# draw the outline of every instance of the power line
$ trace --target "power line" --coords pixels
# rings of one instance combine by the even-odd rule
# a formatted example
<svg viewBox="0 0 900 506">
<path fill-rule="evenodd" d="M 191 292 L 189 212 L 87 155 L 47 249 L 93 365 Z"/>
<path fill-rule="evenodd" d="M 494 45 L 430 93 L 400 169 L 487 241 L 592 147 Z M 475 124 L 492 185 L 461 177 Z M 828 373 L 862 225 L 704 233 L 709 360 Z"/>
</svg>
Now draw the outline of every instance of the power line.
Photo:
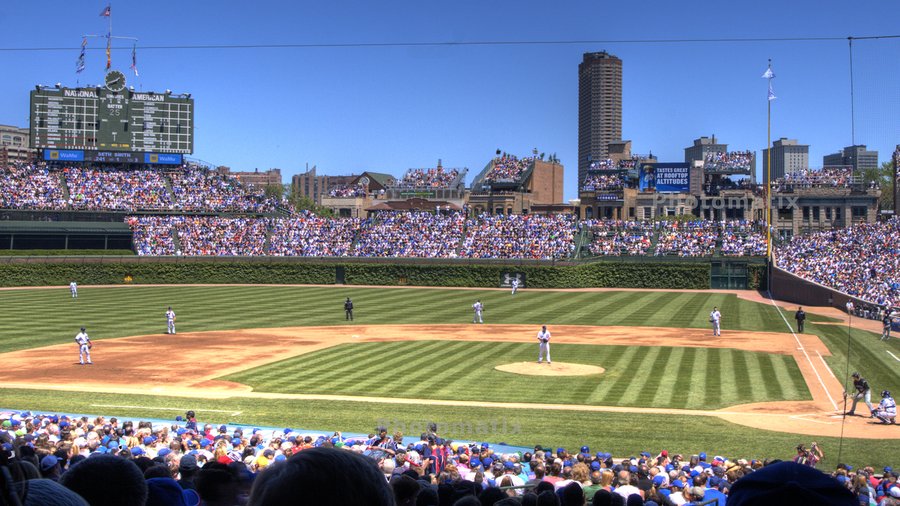
<svg viewBox="0 0 900 506">
<path fill-rule="evenodd" d="M 872 35 L 874 36 L 846 37 L 842 36 L 822 37 L 772 37 L 720 38 L 660 39 L 619 39 L 597 40 L 556 40 L 482 41 L 438 41 L 378 42 L 322 43 L 254 44 L 209 44 L 187 45 L 160 45 L 138 46 L 141 50 L 211 50 L 256 49 L 304 49 L 327 48 L 381 48 L 404 47 L 456 47 L 479 46 L 537 46 L 603 44 L 660 44 L 723 43 L 780 42 L 810 42 L 860 40 L 900 39 L 900 35 Z M 44 52 L 71 51 L 74 47 L 0 47 L 1 52 Z M 97 50 L 106 48 L 88 48 Z"/>
</svg>

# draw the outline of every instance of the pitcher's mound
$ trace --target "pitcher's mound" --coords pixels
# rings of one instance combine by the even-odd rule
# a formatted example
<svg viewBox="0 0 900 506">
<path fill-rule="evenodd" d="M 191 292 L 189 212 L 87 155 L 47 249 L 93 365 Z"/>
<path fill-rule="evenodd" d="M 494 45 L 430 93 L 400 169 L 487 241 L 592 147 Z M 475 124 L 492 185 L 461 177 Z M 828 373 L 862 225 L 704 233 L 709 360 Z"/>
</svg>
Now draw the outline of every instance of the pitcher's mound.
<svg viewBox="0 0 900 506">
<path fill-rule="evenodd" d="M 605 372 L 604 368 L 590 365 L 556 362 L 550 364 L 546 363 L 528 362 L 518 362 L 507 364 L 499 365 L 494 368 L 500 371 L 517 374 L 540 376 L 578 376 L 600 374 Z"/>
</svg>

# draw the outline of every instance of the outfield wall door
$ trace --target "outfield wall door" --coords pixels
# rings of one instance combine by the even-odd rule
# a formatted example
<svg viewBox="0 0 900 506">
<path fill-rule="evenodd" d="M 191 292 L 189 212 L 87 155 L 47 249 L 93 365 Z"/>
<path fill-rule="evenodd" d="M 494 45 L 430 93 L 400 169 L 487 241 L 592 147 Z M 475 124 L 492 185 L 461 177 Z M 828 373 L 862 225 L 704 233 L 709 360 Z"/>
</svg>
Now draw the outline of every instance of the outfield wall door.
<svg viewBox="0 0 900 506">
<path fill-rule="evenodd" d="M 748 283 L 748 270 L 746 262 L 726 261 L 711 261 L 710 282 L 711 289 L 747 289 Z"/>
</svg>

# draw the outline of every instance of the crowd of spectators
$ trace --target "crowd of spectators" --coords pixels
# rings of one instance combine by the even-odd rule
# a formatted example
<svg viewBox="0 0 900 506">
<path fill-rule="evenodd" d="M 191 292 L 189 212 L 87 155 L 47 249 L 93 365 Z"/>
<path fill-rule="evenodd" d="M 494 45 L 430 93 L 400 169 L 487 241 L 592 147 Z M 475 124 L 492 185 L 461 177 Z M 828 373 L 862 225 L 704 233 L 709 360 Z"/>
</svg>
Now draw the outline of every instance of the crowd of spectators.
<svg viewBox="0 0 900 506">
<path fill-rule="evenodd" d="M 361 184 L 357 184 L 355 185 L 338 185 L 332 188 L 329 192 L 329 196 L 336 198 L 346 198 L 365 197 L 367 194 L 367 188 Z"/>
<path fill-rule="evenodd" d="M 513 155 L 504 153 L 502 156 L 495 158 L 492 162 L 492 167 L 484 177 L 484 181 L 487 183 L 502 181 L 518 181 L 529 166 L 534 163 L 535 157 L 531 157 L 519 158 Z"/>
<path fill-rule="evenodd" d="M 46 167 L 22 163 L 16 163 L 0 168 L 0 208 L 15 209 L 57 209 L 64 208 L 66 204 L 61 182 L 58 173 L 51 173 Z"/>
<path fill-rule="evenodd" d="M 799 276 L 835 289 L 879 306 L 900 306 L 900 226 L 900 217 L 895 217 L 887 221 L 870 224 L 861 224 L 794 237 L 776 250 L 777 265 Z"/>
<path fill-rule="evenodd" d="M 674 255 L 685 257 L 697 257 L 710 256 L 714 253 L 719 236 L 719 222 L 703 220 L 684 222 L 665 222 L 660 229 L 655 253 L 657 256 Z"/>
<path fill-rule="evenodd" d="M 582 225 L 591 232 L 593 238 L 588 248 L 593 256 L 619 256 L 623 255 L 640 256 L 647 255 L 651 249 L 655 228 L 651 222 L 641 221 L 599 220 L 586 220 Z"/>
<path fill-rule="evenodd" d="M 169 173 L 177 209 L 187 211 L 246 212 L 265 213 L 274 211 L 276 202 L 259 192 L 254 192 L 240 183 L 236 178 L 205 169 L 195 168 L 184 169 Z"/>
<path fill-rule="evenodd" d="M 602 160 L 592 161 L 588 169 L 589 172 L 596 171 L 602 171 L 629 170 L 635 168 L 637 164 L 643 157 L 635 155 L 630 158 L 621 160 L 617 162 L 612 159 L 607 158 Z"/>
<path fill-rule="evenodd" d="M 615 173 L 610 174 L 588 173 L 583 182 L 582 190 L 587 191 L 615 191 L 622 190 L 625 186 L 625 179 L 621 174 Z"/>
<path fill-rule="evenodd" d="M 397 185 L 402 188 L 410 188 L 433 189 L 447 188 L 459 177 L 459 170 L 454 168 L 448 170 L 441 167 L 435 168 L 421 169 L 409 169 Z"/>
<path fill-rule="evenodd" d="M 353 254 L 362 257 L 402 257 L 445 258 L 454 257 L 464 233 L 465 219 L 463 213 L 455 212 L 440 214 L 418 211 L 420 212 L 378 212 L 366 225 L 361 228 Z"/>
<path fill-rule="evenodd" d="M 198 423 L 192 410 L 170 423 L 119 420 L 115 418 L 40 414 L 25 411 L 1 414 L 0 449 L 4 501 L 12 498 L 25 506 L 49 504 L 82 505 L 183 506 L 264 506 L 301 503 L 327 506 L 351 504 L 449 506 L 572 505 L 643 505 L 726 504 L 877 504 L 885 506 L 900 505 L 900 485 L 891 466 L 877 472 L 874 468 L 838 464 L 830 476 L 815 469 L 818 461 L 800 446 L 794 460 L 733 458 L 701 452 L 691 455 L 642 451 L 637 456 L 613 458 L 612 454 L 582 446 L 578 452 L 534 446 L 533 450 L 512 452 L 493 448 L 489 443 L 458 442 L 443 438 L 432 423 L 422 435 L 407 435 L 380 427 L 367 436 L 345 438 L 341 432 L 321 433 Z"/>
<path fill-rule="evenodd" d="M 853 177 L 853 171 L 852 167 L 826 167 L 818 170 L 804 169 L 800 169 L 794 172 L 786 173 L 783 178 L 776 179 L 774 183 L 777 191 L 799 188 L 828 187 L 835 188 L 848 188 L 852 186 L 854 182 Z"/>
<path fill-rule="evenodd" d="M 467 234 L 462 246 L 462 256 L 470 258 L 515 258 L 538 259 L 561 259 L 571 256 L 574 250 L 575 218 L 571 215 L 542 216 L 538 215 L 483 215 L 475 219 L 468 219 L 467 224 Z"/>
<path fill-rule="evenodd" d="M 267 254 L 277 256 L 345 256 L 349 254 L 352 243 L 361 226 L 361 220 L 353 218 L 341 219 L 330 219 L 317 216 L 307 211 L 303 211 L 296 216 L 289 218 L 276 218 L 270 220 L 271 234 Z"/>
<path fill-rule="evenodd" d="M 725 256 L 765 256 L 767 252 L 767 239 L 765 231 L 765 223 L 755 223 L 751 221 L 743 220 L 726 221 L 722 226 L 721 235 L 721 254 Z"/>
<path fill-rule="evenodd" d="M 752 162 L 754 153 L 749 151 L 717 152 L 706 152 L 704 159 L 704 170 L 716 171 L 749 170 Z"/>
<path fill-rule="evenodd" d="M 166 185 L 165 178 L 161 172 L 150 170 L 123 170 L 67 167 L 62 170 L 69 192 L 69 203 L 72 209 L 95 210 L 117 210 L 132 211 L 140 209 L 155 210 L 171 209 L 173 204 Z"/>
<path fill-rule="evenodd" d="M 173 255 L 180 252 L 176 249 L 174 238 L 175 232 L 171 218 L 165 217 L 151 216 L 132 217 L 127 217 L 126 221 L 133 233 L 133 244 L 136 254 L 140 256 L 150 256 Z"/>
</svg>

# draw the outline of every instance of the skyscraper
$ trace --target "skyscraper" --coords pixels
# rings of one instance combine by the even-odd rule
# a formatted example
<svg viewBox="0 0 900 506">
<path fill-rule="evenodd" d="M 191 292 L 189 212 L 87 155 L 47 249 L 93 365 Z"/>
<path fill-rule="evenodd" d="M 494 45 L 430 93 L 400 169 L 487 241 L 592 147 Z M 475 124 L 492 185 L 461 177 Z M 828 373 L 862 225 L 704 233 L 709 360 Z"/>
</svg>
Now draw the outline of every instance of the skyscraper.
<svg viewBox="0 0 900 506">
<path fill-rule="evenodd" d="M 878 151 L 869 151 L 865 145 L 856 145 L 846 147 L 840 152 L 823 156 L 823 166 L 852 166 L 855 173 L 867 170 L 874 170 L 878 168 Z"/>
<path fill-rule="evenodd" d="M 809 145 L 800 145 L 796 139 L 781 138 L 773 142 L 772 153 L 772 165 L 771 176 L 772 180 L 784 178 L 786 174 L 794 174 L 798 172 L 809 168 L 809 160 L 808 155 L 809 149 Z M 763 181 L 768 184 L 769 180 L 769 156 L 768 149 L 763 149 L 762 153 L 763 169 Z"/>
<path fill-rule="evenodd" d="M 584 179 L 591 160 L 601 160 L 608 157 L 608 144 L 622 139 L 622 61 L 615 56 L 604 51 L 583 54 L 583 60 L 579 65 L 579 75 L 578 174 L 579 186 Z"/>
</svg>

